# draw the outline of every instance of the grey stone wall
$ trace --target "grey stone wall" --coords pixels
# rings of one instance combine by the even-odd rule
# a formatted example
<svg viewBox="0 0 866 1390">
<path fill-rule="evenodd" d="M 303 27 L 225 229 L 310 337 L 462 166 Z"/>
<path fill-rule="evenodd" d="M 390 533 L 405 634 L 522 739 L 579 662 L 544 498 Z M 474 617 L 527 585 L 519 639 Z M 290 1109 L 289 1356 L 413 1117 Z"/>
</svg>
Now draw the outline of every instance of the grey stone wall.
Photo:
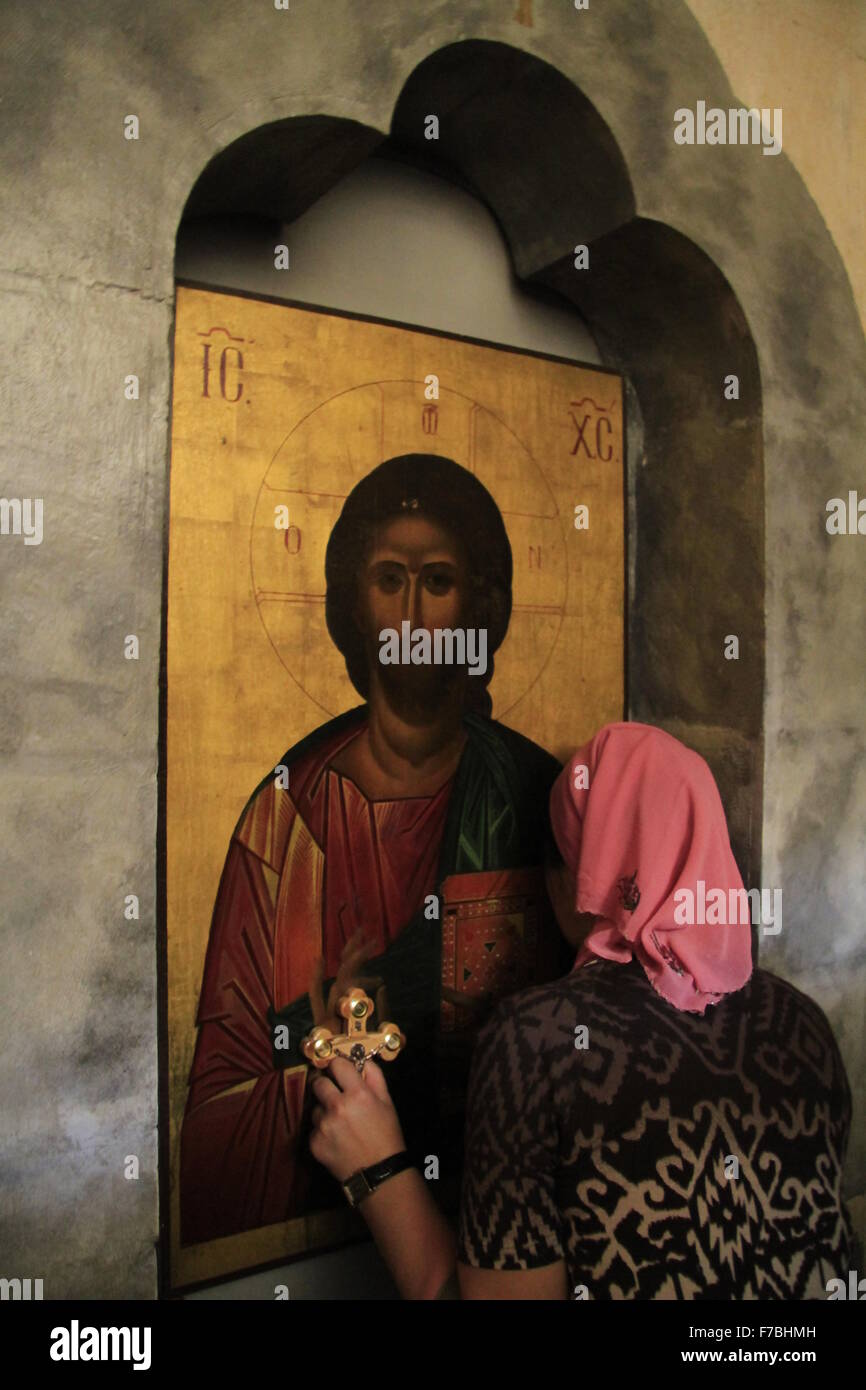
<svg viewBox="0 0 866 1390">
<path fill-rule="evenodd" d="M 7 210 L 0 233 L 4 373 L 1 378 L 3 495 L 44 498 L 44 540 L 38 547 L 6 535 L 1 542 L 3 691 L 0 755 L 5 872 L 2 879 L 0 1237 L 4 1275 L 45 1279 L 45 1297 L 152 1296 L 157 1289 L 155 864 L 159 646 L 166 493 L 174 243 L 185 200 L 207 162 L 232 141 L 276 119 L 322 113 L 385 135 L 402 90 L 416 67 L 438 49 L 469 38 L 493 40 L 537 55 L 575 85 L 606 124 L 628 171 L 638 217 L 668 225 L 706 253 L 733 289 L 755 345 L 762 393 L 766 545 L 766 691 L 764 701 L 763 883 L 785 891 L 785 930 L 764 943 L 762 961 L 815 996 L 831 1017 L 855 1089 L 865 1072 L 864 817 L 862 540 L 825 534 L 825 501 L 866 487 L 862 442 L 866 349 L 845 271 L 817 208 L 785 155 L 765 159 L 756 148 L 678 148 L 672 141 L 673 110 L 702 98 L 725 107 L 738 103 L 701 31 L 679 0 L 609 0 L 584 12 L 538 3 L 534 28 L 522 27 L 500 0 L 297 4 L 288 12 L 218 0 L 156 0 L 121 10 L 109 0 L 52 9 L 50 22 L 27 0 L 4 7 L 2 176 Z M 577 239 L 557 200 L 520 274 L 564 259 Z M 861 1103 L 850 1150 L 848 1194 L 863 1193 L 866 1126 Z M 724 520 L 725 476 L 718 476 L 720 547 L 738 544 Z M 123 919 L 125 894 L 141 897 L 141 921 Z M 141 376 L 141 400 L 124 400 L 125 374 Z M 139 662 L 122 658 L 128 632 L 141 639 Z M 139 115 L 141 139 L 123 139 L 123 119 Z M 124 1157 L 139 1157 L 140 1181 L 123 1180 Z M 324 166 L 322 192 L 343 170 Z"/>
</svg>

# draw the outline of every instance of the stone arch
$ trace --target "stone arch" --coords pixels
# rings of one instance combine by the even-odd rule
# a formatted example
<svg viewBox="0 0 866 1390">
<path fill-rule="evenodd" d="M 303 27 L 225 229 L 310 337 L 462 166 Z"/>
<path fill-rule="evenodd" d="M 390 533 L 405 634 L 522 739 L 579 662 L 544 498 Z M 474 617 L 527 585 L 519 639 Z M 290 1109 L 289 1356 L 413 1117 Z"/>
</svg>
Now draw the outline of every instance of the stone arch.
<svg viewBox="0 0 866 1390">
<path fill-rule="evenodd" d="M 593 330 L 607 364 L 621 370 L 630 386 L 628 470 L 631 593 L 627 626 L 627 698 L 630 717 L 663 725 L 700 750 L 713 766 L 727 808 L 734 847 L 746 881 L 756 880 L 760 863 L 764 613 L 762 428 L 757 353 L 742 309 L 733 290 L 707 253 L 674 227 L 639 215 L 627 163 L 607 123 L 574 83 L 542 59 L 505 43 L 474 38 L 447 45 L 420 61 L 399 90 L 389 133 L 338 116 L 290 116 L 247 132 L 220 151 L 202 171 L 187 200 L 183 220 L 219 215 L 291 222 L 372 152 L 394 155 L 443 174 L 481 199 L 497 219 L 523 287 L 573 304 Z M 573 247 L 581 242 L 590 248 L 590 271 L 574 270 Z M 725 660 L 723 640 L 731 633 L 740 639 L 740 663 Z M 732 373 L 739 378 L 739 400 L 725 400 L 722 382 Z M 425 139 L 425 116 L 439 116 L 439 140 Z"/>
<path fill-rule="evenodd" d="M 562 73 L 534 56 L 495 41 L 469 40 L 440 49 L 418 65 L 405 84 L 395 108 L 391 134 L 430 166 L 454 172 L 485 201 L 499 222 L 518 276 L 527 287 L 545 287 L 576 306 L 593 332 L 606 364 L 620 369 L 631 387 L 629 471 L 631 578 L 628 624 L 627 700 L 630 718 L 663 725 L 706 756 L 722 789 L 737 858 L 748 881 L 759 874 L 760 850 L 764 633 L 762 390 L 756 349 L 735 292 L 707 253 L 673 226 L 637 215 L 632 177 L 612 132 L 592 103 Z M 740 664 L 724 659 L 724 638 L 731 632 L 740 638 Z M 424 140 L 424 114 L 440 115 L 440 140 Z M 582 242 L 590 251 L 589 272 L 575 271 L 573 247 Z M 739 400 L 725 400 L 722 382 L 731 373 L 739 379 Z"/>
</svg>

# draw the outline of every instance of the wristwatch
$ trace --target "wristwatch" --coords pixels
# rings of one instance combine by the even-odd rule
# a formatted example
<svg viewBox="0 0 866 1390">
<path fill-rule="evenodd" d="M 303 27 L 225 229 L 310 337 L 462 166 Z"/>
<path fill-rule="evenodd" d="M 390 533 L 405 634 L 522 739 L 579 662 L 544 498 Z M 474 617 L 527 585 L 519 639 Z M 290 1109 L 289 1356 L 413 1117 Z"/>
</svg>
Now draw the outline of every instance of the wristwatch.
<svg viewBox="0 0 866 1390">
<path fill-rule="evenodd" d="M 392 1176 L 412 1166 L 412 1161 L 407 1151 L 403 1150 L 369 1167 L 360 1169 L 342 1182 L 343 1191 L 350 1205 L 356 1207 L 379 1186 Z"/>
</svg>

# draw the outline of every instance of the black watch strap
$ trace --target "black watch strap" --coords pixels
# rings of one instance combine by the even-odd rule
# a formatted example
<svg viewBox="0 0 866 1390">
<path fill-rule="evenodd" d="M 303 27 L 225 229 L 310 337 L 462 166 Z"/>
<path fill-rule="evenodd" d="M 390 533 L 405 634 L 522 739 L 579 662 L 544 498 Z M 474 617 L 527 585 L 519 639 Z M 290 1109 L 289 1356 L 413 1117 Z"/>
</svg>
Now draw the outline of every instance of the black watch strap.
<svg viewBox="0 0 866 1390">
<path fill-rule="evenodd" d="M 342 1184 L 345 1195 L 351 1206 L 358 1206 L 363 1199 L 389 1178 L 412 1166 L 412 1161 L 407 1151 L 403 1150 L 382 1161 L 360 1170 L 345 1180 Z"/>
</svg>

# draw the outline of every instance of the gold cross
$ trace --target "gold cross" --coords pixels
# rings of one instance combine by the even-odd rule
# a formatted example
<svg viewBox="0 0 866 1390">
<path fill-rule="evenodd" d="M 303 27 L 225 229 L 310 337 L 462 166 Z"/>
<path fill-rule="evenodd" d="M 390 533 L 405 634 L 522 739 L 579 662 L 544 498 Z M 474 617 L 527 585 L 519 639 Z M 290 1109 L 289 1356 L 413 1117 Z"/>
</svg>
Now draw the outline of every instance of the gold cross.
<svg viewBox="0 0 866 1390">
<path fill-rule="evenodd" d="M 317 1070 L 327 1067 L 336 1055 L 354 1063 L 359 1073 L 371 1057 L 380 1055 L 383 1061 L 392 1061 L 406 1045 L 406 1037 L 395 1024 L 386 1021 L 375 1031 L 368 1031 L 368 1024 L 374 1008 L 373 1000 L 358 986 L 338 1000 L 338 1012 L 347 1022 L 346 1032 L 336 1034 L 324 1026 L 315 1027 L 302 1042 L 301 1051 Z"/>
</svg>

